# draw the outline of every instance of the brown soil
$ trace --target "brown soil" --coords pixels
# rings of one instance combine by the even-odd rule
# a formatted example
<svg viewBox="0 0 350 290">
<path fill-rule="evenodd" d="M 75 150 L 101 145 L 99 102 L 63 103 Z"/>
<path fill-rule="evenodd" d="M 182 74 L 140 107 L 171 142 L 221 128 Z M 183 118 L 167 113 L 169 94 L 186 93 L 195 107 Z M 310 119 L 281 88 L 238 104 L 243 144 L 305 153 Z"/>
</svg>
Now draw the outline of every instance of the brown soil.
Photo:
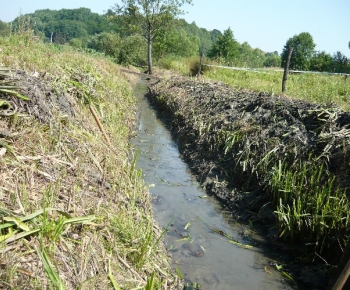
<svg viewBox="0 0 350 290">
<path fill-rule="evenodd" d="M 275 207 L 267 198 L 266 187 L 268 181 L 265 173 L 259 172 L 259 162 L 266 160 L 266 156 L 273 156 L 272 160 L 283 160 L 292 168 L 297 162 L 308 161 L 310 155 L 327 164 L 329 171 L 336 176 L 336 183 L 343 188 L 349 188 L 350 182 L 350 150 L 348 145 L 350 140 L 350 114 L 332 105 L 317 105 L 283 96 L 275 96 L 264 93 L 235 89 L 219 82 L 191 79 L 177 76 L 173 76 L 149 83 L 149 97 L 168 122 L 180 149 L 183 158 L 187 161 L 198 180 L 207 191 L 225 202 L 225 207 L 230 209 L 234 218 L 243 223 L 254 221 L 255 227 L 263 233 L 272 247 L 284 250 L 290 260 L 288 266 L 297 281 L 310 287 L 326 289 L 332 266 L 337 264 L 341 252 L 329 250 L 329 255 L 325 254 L 326 264 L 324 259 L 314 255 L 313 261 L 301 262 L 303 257 L 310 254 L 300 244 L 292 245 L 287 241 L 281 242 L 275 227 L 277 220 L 274 213 Z M 222 144 L 222 137 L 226 132 L 240 132 L 234 145 L 227 150 Z"/>
</svg>

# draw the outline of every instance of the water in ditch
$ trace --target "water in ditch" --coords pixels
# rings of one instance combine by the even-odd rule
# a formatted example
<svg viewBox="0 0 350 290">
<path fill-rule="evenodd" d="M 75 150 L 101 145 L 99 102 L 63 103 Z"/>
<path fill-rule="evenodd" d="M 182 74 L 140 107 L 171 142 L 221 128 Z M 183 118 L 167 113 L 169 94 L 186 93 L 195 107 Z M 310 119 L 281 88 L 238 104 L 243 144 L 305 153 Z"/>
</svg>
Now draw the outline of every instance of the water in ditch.
<svg viewBox="0 0 350 290">
<path fill-rule="evenodd" d="M 244 230 L 230 218 L 230 213 L 223 210 L 218 201 L 204 192 L 199 186 L 181 158 L 176 144 L 162 121 L 157 118 L 156 113 L 145 97 L 146 89 L 144 84 L 140 83 L 135 90 L 135 95 L 138 100 L 138 117 L 136 131 L 136 137 L 132 139 L 133 148 L 140 150 L 137 165 L 143 172 L 145 182 L 149 185 L 155 185 L 150 188 L 153 201 L 153 209 L 155 220 L 164 228 L 168 227 L 168 231 L 164 238 L 166 246 L 172 258 L 172 268 L 183 276 L 186 284 L 194 286 L 200 285 L 200 289 L 238 289 L 294 289 L 285 280 L 274 264 L 275 253 L 268 252 L 260 242 L 258 237 L 251 231 Z M 253 247 L 247 250 L 242 245 L 248 245 Z M 234 240 L 239 241 L 241 245 L 235 244 Z M 189 287 L 186 289 L 197 289 Z"/>
</svg>

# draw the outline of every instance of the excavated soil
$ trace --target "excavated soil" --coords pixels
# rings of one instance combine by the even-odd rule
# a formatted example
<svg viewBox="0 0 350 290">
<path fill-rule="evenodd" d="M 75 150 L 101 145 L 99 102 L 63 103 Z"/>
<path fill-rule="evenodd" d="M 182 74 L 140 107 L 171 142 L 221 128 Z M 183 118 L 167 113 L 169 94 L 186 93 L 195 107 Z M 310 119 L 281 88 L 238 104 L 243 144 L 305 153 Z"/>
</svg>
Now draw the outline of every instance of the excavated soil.
<svg viewBox="0 0 350 290">
<path fill-rule="evenodd" d="M 321 162 L 327 165 L 327 170 L 336 176 L 336 184 L 343 188 L 349 188 L 350 136 L 350 114 L 331 104 L 320 105 L 290 98 L 286 96 L 278 96 L 246 90 L 239 90 L 219 82 L 173 76 L 149 83 L 149 99 L 168 123 L 182 155 L 202 186 L 210 193 L 224 201 L 224 206 L 231 210 L 233 217 L 244 223 L 254 220 L 254 224 L 267 238 L 272 247 L 283 249 L 289 254 L 294 251 L 299 253 L 290 264 L 291 270 L 299 281 L 311 287 L 325 289 L 329 277 L 324 272 L 329 265 L 323 267 L 324 261 L 319 260 L 320 263 L 300 263 L 303 252 L 297 250 L 300 245 L 294 245 L 279 241 L 275 225 L 277 221 L 273 206 L 266 196 L 267 173 L 258 170 L 263 162 L 270 163 L 265 166 L 271 170 L 272 162 L 280 160 L 292 168 L 299 162 Z M 336 265 L 340 256 L 340 251 L 337 255 L 331 254 L 328 261 Z M 233 146 L 224 145 L 225 136 Z M 227 132 L 237 132 L 229 138 Z"/>
</svg>

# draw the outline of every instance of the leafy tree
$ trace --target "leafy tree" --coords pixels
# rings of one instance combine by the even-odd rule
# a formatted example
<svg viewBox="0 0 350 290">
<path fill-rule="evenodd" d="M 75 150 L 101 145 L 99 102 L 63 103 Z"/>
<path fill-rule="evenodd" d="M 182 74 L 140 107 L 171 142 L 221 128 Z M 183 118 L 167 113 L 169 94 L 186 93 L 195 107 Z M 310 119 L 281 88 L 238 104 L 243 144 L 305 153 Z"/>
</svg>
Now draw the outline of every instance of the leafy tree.
<svg viewBox="0 0 350 290">
<path fill-rule="evenodd" d="M 239 44 L 234 38 L 232 30 L 229 28 L 225 30 L 223 35 L 218 37 L 218 39 L 214 45 L 211 48 L 208 53 L 208 57 L 212 59 L 223 59 L 226 64 L 232 64 L 232 62 L 238 58 L 239 52 Z"/>
<path fill-rule="evenodd" d="M 323 71 L 327 71 L 331 70 L 332 59 L 331 55 L 328 54 L 324 51 L 320 52 L 316 52 L 312 58 L 310 60 L 310 70 L 315 71 L 319 71 L 319 72 Z"/>
<path fill-rule="evenodd" d="M 3 23 L 0 19 L 0 36 L 4 36 L 8 34 L 8 29 L 9 29 L 7 24 L 4 22 Z"/>
<path fill-rule="evenodd" d="M 166 30 L 171 26 L 172 20 L 184 12 L 179 8 L 186 3 L 191 3 L 193 0 L 122 0 L 123 5 L 115 4 L 115 10 L 116 14 L 122 16 L 117 20 L 124 22 L 129 30 L 141 34 L 147 41 L 147 51 L 148 73 L 152 75 L 152 47 L 154 38 L 159 34 L 161 30 Z"/>
<path fill-rule="evenodd" d="M 194 21 L 191 24 L 187 23 L 184 19 L 180 19 L 178 25 L 183 29 L 186 31 L 187 35 L 192 35 L 198 38 L 199 38 L 199 50 L 204 52 L 206 54 L 217 40 L 220 35 L 221 37 L 222 33 L 218 30 L 214 29 L 213 31 L 209 31 L 204 28 L 199 28 Z"/>
<path fill-rule="evenodd" d="M 311 35 L 307 32 L 303 32 L 298 35 L 294 35 L 293 37 L 288 39 L 284 47 L 281 55 L 282 61 L 282 67 L 284 67 L 287 60 L 289 49 L 291 47 L 293 47 L 293 51 L 290 62 L 290 68 L 295 69 L 304 70 L 308 70 L 310 67 L 310 60 L 314 53 L 315 44 Z"/>
<path fill-rule="evenodd" d="M 88 47 L 97 51 L 103 52 L 106 54 L 105 55 L 113 57 L 113 58 L 118 59 L 119 57 L 122 44 L 122 41 L 119 35 L 114 33 L 103 32 L 103 33 L 94 36 L 90 39 L 88 43 Z"/>
<path fill-rule="evenodd" d="M 92 13 L 90 9 L 86 8 L 81 8 L 77 9 L 70 9 L 52 10 L 46 9 L 42 10 L 38 10 L 31 14 L 24 15 L 36 35 L 43 33 L 45 34 L 46 38 L 50 38 L 52 31 L 54 35 L 53 41 L 59 43 L 64 43 L 74 38 L 83 38 L 89 35 L 94 35 L 103 32 L 110 32 L 112 29 L 110 22 L 106 16 L 102 16 L 96 13 Z M 20 26 L 22 16 L 15 19 L 13 23 L 15 27 Z"/>
<path fill-rule="evenodd" d="M 259 49 L 254 49 L 247 43 L 249 42 L 244 42 L 243 44 L 239 44 L 238 51 L 239 49 L 239 53 L 237 56 L 235 61 L 236 65 L 246 67 L 262 67 L 265 60 L 265 55 L 263 51 Z"/>
<path fill-rule="evenodd" d="M 214 30 L 210 32 L 211 41 L 214 43 L 218 41 L 217 40 L 219 39 L 220 36 L 221 38 L 222 34 L 219 30 L 215 29 Z"/>
<path fill-rule="evenodd" d="M 277 51 L 276 51 L 272 53 L 266 53 L 265 56 L 265 60 L 263 65 L 266 67 L 279 67 L 281 63 L 281 58 Z"/>
<path fill-rule="evenodd" d="M 188 35 L 184 29 L 170 29 L 172 30 L 167 30 L 157 36 L 154 40 L 153 50 L 155 58 L 158 60 L 162 58 L 166 55 L 172 55 L 182 57 L 186 57 L 198 55 L 200 39 L 192 34 Z"/>
<path fill-rule="evenodd" d="M 339 51 L 338 51 L 333 55 L 332 60 L 332 62 L 330 66 L 332 71 L 340 73 L 350 73 L 350 63 L 349 65 L 350 60 L 344 55 Z"/>
<path fill-rule="evenodd" d="M 147 43 L 145 39 L 145 38 L 140 35 L 132 35 L 123 39 L 122 44 L 118 58 L 118 63 L 125 65 L 144 66 L 147 64 L 146 54 L 147 50 Z"/>
</svg>

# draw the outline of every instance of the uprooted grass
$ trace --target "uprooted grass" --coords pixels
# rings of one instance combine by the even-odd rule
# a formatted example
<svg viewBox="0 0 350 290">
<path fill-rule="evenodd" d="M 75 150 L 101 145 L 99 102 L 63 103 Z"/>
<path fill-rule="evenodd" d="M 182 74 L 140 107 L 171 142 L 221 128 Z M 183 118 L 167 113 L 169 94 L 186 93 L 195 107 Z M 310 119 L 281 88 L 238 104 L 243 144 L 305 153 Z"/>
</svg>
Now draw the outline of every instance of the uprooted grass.
<svg viewBox="0 0 350 290">
<path fill-rule="evenodd" d="M 159 241 L 161 232 L 152 219 L 149 194 L 143 183 L 141 174 L 130 161 L 128 139 L 134 116 L 134 102 L 130 85 L 121 75 L 118 67 L 107 59 L 80 54 L 68 47 L 45 44 L 36 40 L 30 32 L 1 39 L 0 65 L 27 72 L 20 75 L 13 73 L 12 78 L 25 87 L 24 91 L 32 99 L 26 102 L 13 95 L 1 94 L 1 98 L 17 104 L 17 112 L 0 117 L 0 287 L 4 289 L 121 289 L 144 288 L 151 289 L 176 287 L 178 279 L 171 274 L 163 246 Z M 110 140 L 109 145 L 95 121 L 100 121 Z M 94 119 L 91 108 L 98 114 L 98 120 Z M 46 85 L 52 89 L 45 91 Z M 65 109 L 66 102 L 70 107 Z M 38 88 L 44 91 L 38 93 Z"/>
</svg>

